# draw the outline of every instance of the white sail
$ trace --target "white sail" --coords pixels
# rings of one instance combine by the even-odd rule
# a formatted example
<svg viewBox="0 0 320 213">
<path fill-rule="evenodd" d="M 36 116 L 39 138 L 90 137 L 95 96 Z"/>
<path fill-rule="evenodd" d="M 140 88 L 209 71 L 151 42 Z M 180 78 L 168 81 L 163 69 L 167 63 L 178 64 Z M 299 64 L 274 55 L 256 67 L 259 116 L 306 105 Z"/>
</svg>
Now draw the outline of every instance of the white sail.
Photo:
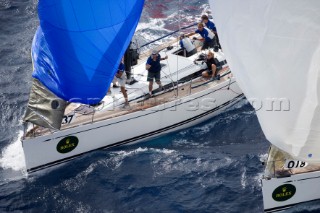
<svg viewBox="0 0 320 213">
<path fill-rule="evenodd" d="M 231 0 L 209 0 L 220 41 L 230 67 L 248 100 L 254 104 L 260 124 L 268 140 L 274 145 L 300 159 L 311 162 L 320 162 L 320 84 L 319 80 L 320 66 L 320 0 Z"/>
</svg>

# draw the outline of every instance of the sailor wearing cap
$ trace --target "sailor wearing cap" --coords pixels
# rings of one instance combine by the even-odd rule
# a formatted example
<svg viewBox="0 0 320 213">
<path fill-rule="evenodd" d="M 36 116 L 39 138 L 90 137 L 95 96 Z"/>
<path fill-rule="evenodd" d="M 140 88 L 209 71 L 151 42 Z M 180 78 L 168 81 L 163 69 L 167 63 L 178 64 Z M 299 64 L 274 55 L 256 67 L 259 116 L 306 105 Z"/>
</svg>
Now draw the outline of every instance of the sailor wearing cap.
<svg viewBox="0 0 320 213">
<path fill-rule="evenodd" d="M 160 86 L 158 87 L 162 89 L 162 85 L 160 80 L 161 76 L 161 66 L 160 61 L 168 58 L 168 56 L 166 56 L 163 58 L 161 58 L 161 57 L 157 50 L 153 50 L 151 55 L 147 60 L 146 64 L 146 68 L 148 71 L 148 75 L 147 80 L 149 83 L 149 97 L 153 96 L 152 95 L 153 85 L 153 79 L 155 79 L 156 83 Z"/>
</svg>

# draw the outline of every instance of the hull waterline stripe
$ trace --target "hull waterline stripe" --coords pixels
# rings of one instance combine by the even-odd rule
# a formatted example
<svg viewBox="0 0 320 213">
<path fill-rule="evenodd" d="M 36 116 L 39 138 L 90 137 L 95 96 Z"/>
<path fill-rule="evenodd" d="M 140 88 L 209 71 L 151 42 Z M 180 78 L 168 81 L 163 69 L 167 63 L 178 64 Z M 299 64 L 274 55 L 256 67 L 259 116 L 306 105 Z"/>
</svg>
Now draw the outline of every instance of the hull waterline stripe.
<svg viewBox="0 0 320 213">
<path fill-rule="evenodd" d="M 295 183 L 297 181 L 301 181 L 313 179 L 317 179 L 320 178 L 320 176 L 316 176 L 318 177 L 302 178 L 304 179 L 295 180 Z M 290 181 L 286 181 L 283 183 L 289 183 L 294 181 L 291 180 Z"/>
<path fill-rule="evenodd" d="M 320 199 L 312 199 L 314 200 L 302 201 L 304 202 L 299 202 L 292 204 L 279 207 L 276 207 L 268 209 L 264 209 L 264 212 L 268 213 L 281 211 L 287 209 L 291 208 L 296 205 L 310 202 L 320 200 Z"/>
<path fill-rule="evenodd" d="M 235 103 L 239 100 L 245 97 L 244 96 L 243 94 L 237 96 L 231 100 L 213 109 L 201 114 L 186 120 L 158 130 L 151 132 L 122 141 L 108 145 L 95 149 L 85 152 L 69 157 L 65 158 L 55 161 L 39 166 L 28 169 L 27 172 L 30 173 L 46 168 L 66 162 L 71 160 L 82 155 L 98 150 L 114 147 L 122 145 L 147 138 L 178 127 L 186 124 L 199 119 L 220 109 L 230 104 Z"/>
</svg>

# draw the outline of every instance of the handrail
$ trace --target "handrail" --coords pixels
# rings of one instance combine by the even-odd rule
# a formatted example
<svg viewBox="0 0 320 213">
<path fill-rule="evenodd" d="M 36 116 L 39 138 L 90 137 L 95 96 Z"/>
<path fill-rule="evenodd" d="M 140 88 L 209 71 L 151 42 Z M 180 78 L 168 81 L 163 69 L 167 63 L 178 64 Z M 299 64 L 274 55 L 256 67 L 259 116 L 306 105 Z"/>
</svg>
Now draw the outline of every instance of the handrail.
<svg viewBox="0 0 320 213">
<path fill-rule="evenodd" d="M 180 29 L 172 32 L 166 35 L 152 41 L 148 42 L 145 44 L 144 44 L 137 49 L 139 49 L 144 47 L 157 41 L 167 37 L 180 31 L 180 30 L 187 29 L 193 26 L 195 26 L 198 24 L 196 23 L 191 24 L 193 25 L 189 25 L 185 27 L 183 27 Z"/>
</svg>

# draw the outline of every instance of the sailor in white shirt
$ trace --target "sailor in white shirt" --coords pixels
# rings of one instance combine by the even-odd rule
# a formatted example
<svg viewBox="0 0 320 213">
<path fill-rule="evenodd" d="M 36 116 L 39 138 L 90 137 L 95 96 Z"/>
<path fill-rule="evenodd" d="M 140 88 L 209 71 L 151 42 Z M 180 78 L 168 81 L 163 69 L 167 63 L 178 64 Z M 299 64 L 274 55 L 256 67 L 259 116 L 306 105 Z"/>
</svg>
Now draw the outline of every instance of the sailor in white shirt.
<svg viewBox="0 0 320 213">
<path fill-rule="evenodd" d="M 180 46 L 184 51 L 184 56 L 187 57 L 188 57 L 196 53 L 197 51 L 195 46 L 192 42 L 191 39 L 190 39 L 187 37 L 182 33 L 180 36 L 180 43 L 179 41 Z"/>
</svg>

